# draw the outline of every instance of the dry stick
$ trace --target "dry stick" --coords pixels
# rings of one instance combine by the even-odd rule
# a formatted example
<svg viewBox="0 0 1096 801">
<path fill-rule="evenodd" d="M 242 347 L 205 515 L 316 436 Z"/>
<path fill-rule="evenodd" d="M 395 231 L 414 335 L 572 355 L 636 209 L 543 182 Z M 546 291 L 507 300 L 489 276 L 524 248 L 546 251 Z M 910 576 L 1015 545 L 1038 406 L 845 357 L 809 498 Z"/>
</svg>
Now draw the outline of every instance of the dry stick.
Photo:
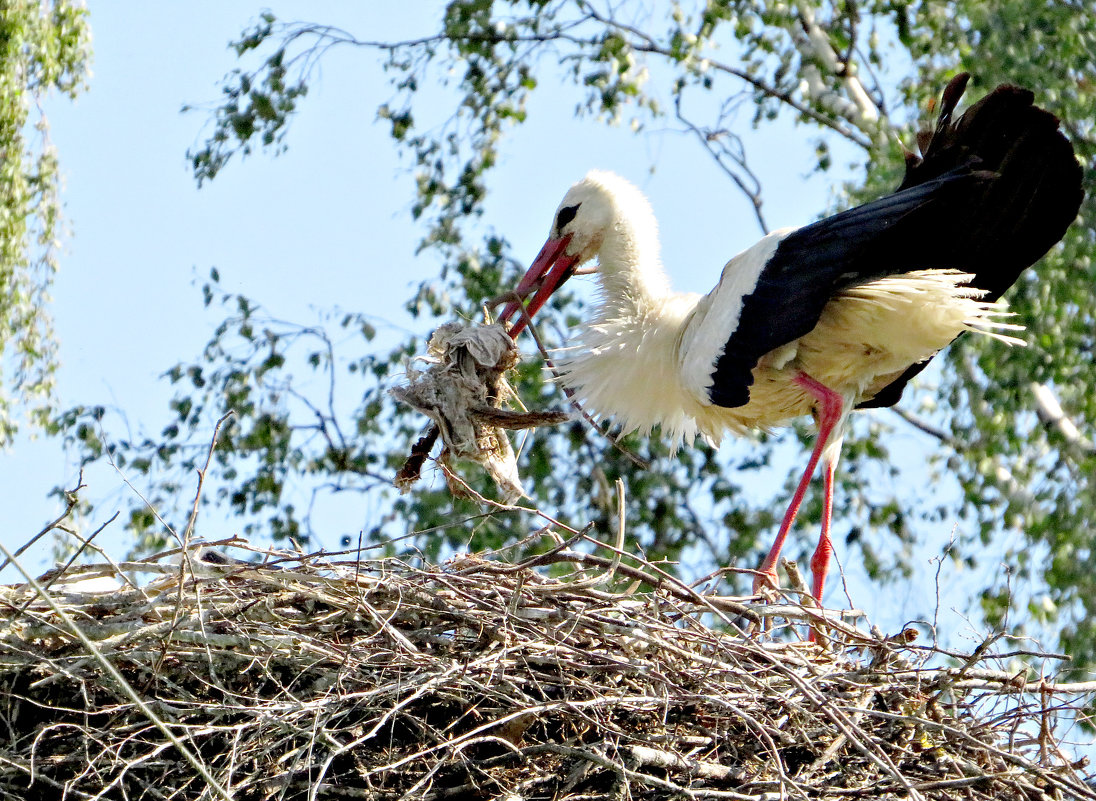
<svg viewBox="0 0 1096 801">
<path fill-rule="evenodd" d="M 1069 683 L 1060 683 L 1048 682 L 1044 679 L 1029 682 L 1020 674 L 1002 671 L 980 670 L 968 671 L 968 678 L 960 682 L 949 682 L 949 687 L 964 689 L 991 689 L 996 692 L 1025 694 L 1044 691 L 1054 694 L 1082 695 L 1096 693 L 1096 681 Z M 895 677 L 906 677 L 902 673 L 894 673 Z M 993 655 L 992 659 L 1001 659 L 1001 655 Z"/>
<path fill-rule="evenodd" d="M 230 418 L 236 415 L 235 411 L 230 409 L 216 423 L 207 454 L 206 460 L 202 469 L 198 470 L 198 482 L 191 512 L 182 536 L 182 545 L 185 554 L 195 525 L 204 481 L 209 468 L 222 426 Z"/>
<path fill-rule="evenodd" d="M 486 497 L 477 492 L 458 475 L 443 464 L 438 463 L 445 474 L 447 479 L 451 479 L 474 500 L 482 504 L 493 507 L 500 511 L 514 511 L 531 513 L 542 518 L 551 524 L 563 529 L 570 534 L 578 534 L 577 530 L 567 525 L 536 508 L 510 504 L 505 504 Z"/>
<path fill-rule="evenodd" d="M 181 551 L 178 581 L 178 599 L 176 621 L 178 617 L 178 608 L 181 607 L 185 573 L 188 569 L 191 575 L 195 573 L 189 546 L 199 510 L 199 505 L 205 478 L 209 468 L 222 426 L 231 417 L 235 416 L 235 411 L 230 409 L 216 422 L 204 465 L 198 472 L 198 482 L 191 512 L 181 538 L 180 547 Z"/>
<path fill-rule="evenodd" d="M 787 575 L 790 586 L 790 590 L 798 596 L 798 603 L 806 608 L 822 608 L 820 603 L 813 596 L 799 570 L 797 562 L 784 558 L 781 562 Z M 825 649 L 830 649 L 830 639 L 824 628 L 820 625 L 816 625 L 813 621 L 809 621 L 808 625 L 815 634 L 817 638 L 816 644 Z M 789 592 L 785 590 L 785 595 Z"/>
<path fill-rule="evenodd" d="M 667 791 L 675 795 L 681 795 L 687 798 L 697 798 L 696 792 L 671 781 L 630 769 L 591 748 L 581 748 L 551 743 L 545 743 L 528 749 L 522 749 L 523 754 L 529 751 L 546 751 L 586 761 L 612 771 L 625 779 Z M 731 799 L 741 799 L 745 801 L 754 801 L 758 797 L 724 791 L 727 795 L 720 796 Z"/>
<path fill-rule="evenodd" d="M 58 530 L 63 531 L 78 540 L 81 544 L 80 550 L 89 547 L 103 558 L 113 569 L 113 574 L 127 584 L 133 589 L 144 594 L 144 590 L 123 571 L 119 565 L 103 548 L 92 543 L 93 538 L 102 531 L 121 514 L 117 512 L 86 539 L 74 531 L 64 526 L 58 526 Z M 72 564 L 72 559 L 63 570 L 68 571 Z"/>
<path fill-rule="evenodd" d="M 721 780 L 727 780 L 734 777 L 734 772 L 731 767 L 715 762 L 706 761 L 645 745 L 624 746 L 630 753 L 638 767 L 649 766 L 669 770 L 686 771 L 699 778 Z"/>
<path fill-rule="evenodd" d="M 179 537 L 176 531 L 164 519 L 159 512 L 136 486 L 128 478 L 114 459 L 113 449 L 105 447 L 104 452 L 109 463 L 124 483 L 145 505 L 160 525 L 178 541 Z M 101 439 L 106 441 L 106 436 L 100 421 L 100 429 L 99 434 Z"/>
<path fill-rule="evenodd" d="M 615 545 L 612 549 L 613 556 L 609 565 L 602 573 L 589 579 L 567 583 L 567 589 L 579 589 L 596 587 L 609 584 L 613 579 L 620 565 L 625 541 L 626 522 L 624 490 L 624 485 L 622 479 L 617 479 L 616 483 L 618 506 L 618 530 Z M 600 547 L 609 547 L 583 533 L 583 538 Z M 590 530 L 590 524 L 584 531 Z"/>
<path fill-rule="evenodd" d="M 646 565 L 657 571 L 657 576 L 638 568 L 618 563 L 617 572 L 630 578 L 639 580 L 656 589 L 663 588 L 677 599 L 697 604 L 717 615 L 724 623 L 734 624 L 726 615 L 726 612 L 746 618 L 752 622 L 760 622 L 760 617 L 757 610 L 750 606 L 727 598 L 704 596 L 671 575 L 648 563 Z M 613 560 L 592 554 L 586 554 L 574 551 L 564 550 L 559 552 L 554 560 L 538 560 L 536 564 L 549 564 L 557 562 L 567 562 L 593 565 L 607 568 L 612 565 Z M 636 559 L 635 555 L 624 553 L 621 555 Z M 606 543 L 597 543 L 604 548 L 611 548 Z"/>
<path fill-rule="evenodd" d="M 171 631 L 179 624 L 183 617 L 184 588 L 187 570 L 194 577 L 195 572 L 189 546 L 196 520 L 205 477 L 209 468 L 222 425 L 231 417 L 235 416 L 235 411 L 230 409 L 216 422 L 204 466 L 198 472 L 198 481 L 193 506 L 180 542 L 181 553 L 177 577 L 176 601 L 172 618 Z M 195 600 L 199 607 L 198 621 L 204 628 L 203 615 L 200 608 L 201 600 L 200 592 L 195 591 Z M 166 641 L 161 657 L 159 667 L 167 656 Z M 212 655 L 206 646 L 207 656 L 212 661 Z"/>
<path fill-rule="evenodd" d="M 594 523 L 588 523 L 583 529 L 575 533 L 565 540 L 560 542 L 547 552 L 533 556 L 517 564 L 503 565 L 492 567 L 492 571 L 500 574 L 517 573 L 526 569 L 547 564 L 553 564 L 559 562 L 553 558 L 580 540 L 587 539 L 587 534 L 593 527 Z M 482 569 L 482 565 L 475 565 L 463 571 L 455 571 L 459 574 L 477 572 Z"/>
<path fill-rule="evenodd" d="M 220 784 L 208 769 L 152 710 L 141 698 L 113 664 L 36 580 L 7 549 L 1 542 L 0 550 L 6 558 L 22 575 L 39 596 L 69 628 L 87 650 L 115 681 L 126 696 L 138 707 L 148 720 L 162 732 L 181 754 L 199 773 L 217 795 L 225 801 L 232 801 L 231 795 Z"/>
<path fill-rule="evenodd" d="M 1004 635 L 1004 632 L 997 632 L 983 640 L 966 660 L 965 664 L 946 681 L 942 683 L 939 689 L 927 702 L 931 705 L 939 703 L 942 696 L 972 668 L 981 660 L 991 646 Z"/>
<path fill-rule="evenodd" d="M 83 543 L 76 551 L 64 566 L 53 574 L 43 586 L 43 589 L 47 589 L 61 577 L 65 575 L 76 560 L 91 543 L 94 538 L 119 516 L 120 512 L 116 512 L 113 516 L 104 523 L 86 539 L 80 538 L 76 535 Z M 14 612 L 13 620 L 21 616 L 33 601 L 31 597 Z M 135 587 L 129 578 L 125 577 L 126 581 Z M 125 576 L 120 570 L 118 576 Z"/>
<path fill-rule="evenodd" d="M 1048 705 L 1050 694 L 1044 690 L 1040 694 L 1040 698 L 1042 710 L 1040 717 L 1039 741 L 1041 760 L 1044 764 L 1047 760 L 1048 742 L 1051 739 L 1052 725 L 1050 721 L 1051 710 Z M 1060 754 L 1060 751 L 1056 750 Z"/>
<path fill-rule="evenodd" d="M 78 502 L 77 492 L 86 486 L 83 482 L 83 470 L 81 469 L 75 489 L 65 491 L 66 501 L 66 507 L 62 514 L 50 523 L 14 552 L 14 556 L 18 557 L 45 535 L 59 526 L 69 515 Z M 0 566 L 0 571 L 7 567 L 12 559 L 8 558 Z"/>
</svg>

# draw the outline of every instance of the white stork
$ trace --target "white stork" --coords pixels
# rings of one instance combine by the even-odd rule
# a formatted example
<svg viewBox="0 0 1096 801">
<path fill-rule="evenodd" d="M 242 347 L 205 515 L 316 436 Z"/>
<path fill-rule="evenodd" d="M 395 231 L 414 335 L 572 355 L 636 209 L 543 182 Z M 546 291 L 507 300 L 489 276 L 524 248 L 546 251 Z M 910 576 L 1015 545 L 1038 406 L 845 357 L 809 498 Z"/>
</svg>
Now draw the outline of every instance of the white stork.
<svg viewBox="0 0 1096 801">
<path fill-rule="evenodd" d="M 814 598 L 821 600 L 829 557 L 833 483 L 846 418 L 853 409 L 894 405 L 907 383 L 938 352 L 966 330 L 1009 339 L 997 298 L 1066 233 L 1082 202 L 1081 169 L 1053 114 L 1034 106 L 1031 91 L 1003 84 L 953 121 L 952 114 L 969 78 L 962 74 L 945 88 L 936 130 L 920 139 L 923 157 L 908 156 L 905 179 L 893 194 L 800 228 L 773 232 L 728 262 L 716 287 L 705 296 L 672 292 L 660 261 L 656 221 L 645 197 L 631 184 L 611 173 L 594 170 L 567 192 L 555 214 L 549 238 L 516 290 L 530 318 L 578 267 L 596 258 L 601 294 L 593 319 L 582 325 L 578 347 L 568 349 L 558 366 L 563 380 L 588 410 L 614 419 L 624 431 L 648 432 L 657 424 L 674 441 L 701 435 L 717 443 L 725 432 L 767 429 L 811 412 L 818 423 L 818 439 L 769 553 L 755 576 L 754 591 L 776 584 L 777 559 L 819 461 L 823 463 L 824 497 L 820 540 L 811 562 Z M 512 320 L 522 306 L 514 300 L 499 317 Z M 516 337 L 528 318 L 519 315 L 510 332 Z"/>
</svg>

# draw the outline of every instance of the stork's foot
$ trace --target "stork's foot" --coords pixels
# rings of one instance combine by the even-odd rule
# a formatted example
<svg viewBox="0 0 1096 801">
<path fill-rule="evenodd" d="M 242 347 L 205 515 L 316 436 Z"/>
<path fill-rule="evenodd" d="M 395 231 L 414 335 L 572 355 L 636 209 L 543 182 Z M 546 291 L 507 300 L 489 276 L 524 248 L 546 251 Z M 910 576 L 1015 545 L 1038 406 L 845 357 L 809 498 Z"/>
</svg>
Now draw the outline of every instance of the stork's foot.
<svg viewBox="0 0 1096 801">
<path fill-rule="evenodd" d="M 810 592 L 795 562 L 785 560 L 783 564 L 788 574 L 789 592 L 798 594 L 802 604 L 808 607 L 822 608 L 821 602 Z M 753 595 L 764 602 L 773 601 L 782 591 L 775 570 L 761 570 L 756 571 L 753 586 Z M 823 624 L 808 620 L 808 642 L 821 644 L 825 649 L 828 640 L 826 629 Z M 771 620 L 765 618 L 762 627 L 766 631 Z"/>
<path fill-rule="evenodd" d="M 753 595 L 764 599 L 776 592 L 780 591 L 780 586 L 775 569 L 765 570 L 763 569 L 756 572 L 753 584 Z"/>
</svg>

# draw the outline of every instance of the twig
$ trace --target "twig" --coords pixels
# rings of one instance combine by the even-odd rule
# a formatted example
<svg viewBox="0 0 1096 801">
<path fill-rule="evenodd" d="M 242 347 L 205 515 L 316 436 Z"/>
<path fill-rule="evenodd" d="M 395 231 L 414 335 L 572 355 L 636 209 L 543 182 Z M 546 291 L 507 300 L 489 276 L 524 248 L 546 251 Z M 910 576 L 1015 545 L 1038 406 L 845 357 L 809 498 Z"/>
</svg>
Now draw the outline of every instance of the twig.
<svg viewBox="0 0 1096 801">
<path fill-rule="evenodd" d="M 205 463 L 203 467 L 197 471 L 198 480 L 192 508 L 182 535 L 182 546 L 185 551 L 188 547 L 196 522 L 203 485 L 217 444 L 222 427 L 229 418 L 237 416 L 235 411 L 230 409 L 217 421 L 209 446 Z"/>
<path fill-rule="evenodd" d="M 121 690 L 141 711 L 145 716 L 171 743 L 194 769 L 198 772 L 217 796 L 227 801 L 232 801 L 232 798 L 205 766 L 152 710 L 126 680 L 114 665 L 96 646 L 49 594 L 21 564 L 17 559 L 1 542 L 0 549 L 10 564 L 14 565 L 38 595 L 67 626 L 91 655 L 111 677 Z"/>
<path fill-rule="evenodd" d="M 605 586 L 610 585 L 617 572 L 624 550 L 626 523 L 626 510 L 624 492 L 624 485 L 622 479 L 617 479 L 616 484 L 618 508 L 618 520 L 616 540 L 615 545 L 612 549 L 613 554 L 610 563 L 600 575 L 584 580 L 570 583 L 570 589 L 579 588 Z M 602 544 L 583 533 L 583 538 L 597 545 Z M 590 526 L 582 531 L 587 531 Z"/>
<path fill-rule="evenodd" d="M 77 486 L 71 490 L 65 490 L 66 508 L 59 516 L 47 525 L 14 552 L 15 557 L 20 556 L 40 539 L 51 531 L 55 530 L 70 514 L 78 502 L 77 493 L 86 486 L 83 482 L 83 470 L 81 469 L 77 482 Z M 11 559 L 7 558 L 0 566 L 0 572 L 10 564 Z"/>
<path fill-rule="evenodd" d="M 83 543 L 76 550 L 67 562 L 59 569 L 51 573 L 46 581 L 42 583 L 42 589 L 46 590 L 69 570 L 83 552 L 91 543 L 94 538 L 119 516 L 120 512 L 115 512 L 115 514 L 99 527 L 86 539 L 77 537 Z M 33 597 L 16 610 L 15 619 L 23 614 L 32 602 Z M 118 576 L 123 578 L 128 583 L 136 589 L 132 582 L 122 571 L 118 571 Z"/>
</svg>

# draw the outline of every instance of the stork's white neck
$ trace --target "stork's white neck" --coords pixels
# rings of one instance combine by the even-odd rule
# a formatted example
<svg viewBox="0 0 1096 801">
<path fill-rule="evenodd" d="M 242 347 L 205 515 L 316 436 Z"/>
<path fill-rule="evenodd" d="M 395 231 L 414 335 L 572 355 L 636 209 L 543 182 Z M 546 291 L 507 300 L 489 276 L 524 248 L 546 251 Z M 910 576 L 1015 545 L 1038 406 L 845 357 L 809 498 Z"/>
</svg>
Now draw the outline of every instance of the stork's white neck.
<svg viewBox="0 0 1096 801">
<path fill-rule="evenodd" d="M 657 228 L 649 208 L 637 210 L 618 207 L 616 221 L 605 231 L 598 257 L 599 264 L 597 272 L 601 290 L 596 318 L 598 322 L 628 317 L 643 317 L 670 293 L 670 285 L 660 261 Z"/>
<path fill-rule="evenodd" d="M 624 431 L 639 430 L 646 433 L 659 424 L 670 440 L 691 439 L 698 432 L 693 413 L 697 405 L 684 386 L 678 368 L 677 348 L 684 327 L 700 296 L 672 293 L 661 263 L 656 219 L 645 197 L 633 185 L 610 173 L 594 171 L 568 193 L 560 207 L 582 207 L 573 227 L 572 246 L 587 259 L 597 256 L 597 278 L 600 290 L 593 316 L 580 327 L 577 339 L 558 361 L 564 380 L 592 414 L 611 417 Z"/>
<path fill-rule="evenodd" d="M 597 417 L 611 417 L 624 433 L 637 430 L 645 434 L 658 425 L 671 443 L 692 440 L 698 432 L 695 417 L 697 402 L 682 383 L 677 352 L 682 332 L 698 302 L 699 295 L 669 292 L 665 275 L 656 260 L 640 269 L 605 270 L 609 258 L 604 258 L 599 272 L 602 294 L 592 320 L 581 325 L 575 346 L 566 349 L 558 364 L 564 383 L 573 390 L 587 411 Z M 624 252 L 631 244 L 621 236 L 620 251 L 603 249 L 601 254 Z M 610 248 L 617 243 L 605 242 Z"/>
</svg>

